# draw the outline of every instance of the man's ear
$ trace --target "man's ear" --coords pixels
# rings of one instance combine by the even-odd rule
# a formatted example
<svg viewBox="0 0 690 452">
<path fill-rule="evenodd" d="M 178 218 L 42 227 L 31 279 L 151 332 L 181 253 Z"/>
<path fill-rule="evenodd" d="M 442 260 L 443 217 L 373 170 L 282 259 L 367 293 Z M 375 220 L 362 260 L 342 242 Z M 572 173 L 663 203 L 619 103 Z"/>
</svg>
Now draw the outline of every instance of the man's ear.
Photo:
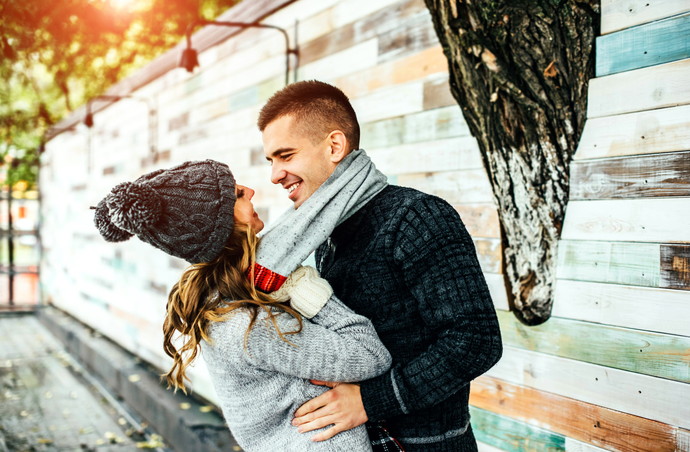
<svg viewBox="0 0 690 452">
<path fill-rule="evenodd" d="M 342 131 L 338 130 L 334 130 L 329 134 L 328 139 L 328 143 L 331 149 L 330 154 L 330 160 L 334 163 L 338 163 L 345 158 L 348 153 L 349 149 L 348 141 L 345 135 Z"/>
</svg>

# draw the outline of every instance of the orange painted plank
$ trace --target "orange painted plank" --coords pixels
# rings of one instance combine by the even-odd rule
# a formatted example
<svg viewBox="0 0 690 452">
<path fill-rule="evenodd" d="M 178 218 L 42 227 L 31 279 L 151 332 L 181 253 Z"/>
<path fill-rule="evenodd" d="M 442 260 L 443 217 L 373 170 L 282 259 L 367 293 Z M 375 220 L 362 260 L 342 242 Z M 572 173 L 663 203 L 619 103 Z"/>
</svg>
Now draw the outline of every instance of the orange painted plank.
<svg viewBox="0 0 690 452">
<path fill-rule="evenodd" d="M 623 452 L 637 452 L 641 450 L 653 450 L 659 452 L 672 452 L 677 450 L 679 435 L 678 428 L 659 422 L 650 420 L 550 393 L 512 384 L 499 379 L 483 376 L 473 381 L 470 402 L 474 406 L 502 415 L 526 422 L 537 423 L 540 427 L 589 444 Z"/>
</svg>

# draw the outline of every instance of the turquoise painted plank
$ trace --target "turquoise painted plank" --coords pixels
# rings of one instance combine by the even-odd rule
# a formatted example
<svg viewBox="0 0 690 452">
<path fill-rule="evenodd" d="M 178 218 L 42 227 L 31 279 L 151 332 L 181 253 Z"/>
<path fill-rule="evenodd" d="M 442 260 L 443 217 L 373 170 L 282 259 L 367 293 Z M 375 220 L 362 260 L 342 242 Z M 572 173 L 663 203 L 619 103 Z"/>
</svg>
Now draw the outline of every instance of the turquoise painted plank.
<svg viewBox="0 0 690 452">
<path fill-rule="evenodd" d="M 251 86 L 240 91 L 234 93 L 229 96 L 229 108 L 230 112 L 239 110 L 255 105 L 259 103 L 259 92 L 257 86 Z"/>
<path fill-rule="evenodd" d="M 438 108 L 408 115 L 385 119 L 362 124 L 362 147 L 366 149 L 372 149 L 396 146 L 407 143 L 418 143 L 470 135 L 469 130 L 459 108 L 454 106 Z"/>
<path fill-rule="evenodd" d="M 481 442 L 505 451 L 514 452 L 520 452 L 565 451 L 565 437 L 504 416 L 498 415 L 489 411 L 470 406 L 472 428 L 476 439 Z"/>
<path fill-rule="evenodd" d="M 185 94 L 188 95 L 192 93 L 201 87 L 202 83 L 202 73 L 199 73 L 187 80 L 184 85 L 185 90 Z"/>
<path fill-rule="evenodd" d="M 690 12 L 666 19 L 630 28 L 610 34 L 598 37 L 596 41 L 597 48 L 596 63 L 596 76 L 598 77 L 684 59 L 690 57 Z"/>
<path fill-rule="evenodd" d="M 559 241 L 557 278 L 606 283 L 653 287 L 660 287 L 660 245 L 652 243 L 624 242 L 609 242 L 563 240 Z"/>
<path fill-rule="evenodd" d="M 690 337 L 658 333 L 553 317 L 541 325 L 529 327 L 521 323 L 511 312 L 499 310 L 498 315 L 503 343 L 514 347 L 608 367 L 682 382 L 690 383 Z M 655 309 L 654 302 L 650 302 L 649 309 Z"/>
</svg>

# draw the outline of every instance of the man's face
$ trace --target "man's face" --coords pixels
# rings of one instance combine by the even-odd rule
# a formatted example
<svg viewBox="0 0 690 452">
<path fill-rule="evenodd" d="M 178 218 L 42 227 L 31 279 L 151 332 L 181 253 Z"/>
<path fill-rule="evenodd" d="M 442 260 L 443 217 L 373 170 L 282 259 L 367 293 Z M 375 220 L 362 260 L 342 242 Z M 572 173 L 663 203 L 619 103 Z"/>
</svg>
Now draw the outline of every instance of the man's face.
<svg viewBox="0 0 690 452">
<path fill-rule="evenodd" d="M 309 198 L 333 172 L 339 159 L 333 157 L 329 137 L 325 136 L 319 143 L 315 144 L 306 136 L 298 131 L 291 116 L 287 115 L 278 118 L 267 125 L 262 133 L 264 150 L 267 159 L 272 165 L 271 181 L 275 184 L 281 184 L 287 191 L 288 197 L 293 203 L 296 209 Z"/>
</svg>

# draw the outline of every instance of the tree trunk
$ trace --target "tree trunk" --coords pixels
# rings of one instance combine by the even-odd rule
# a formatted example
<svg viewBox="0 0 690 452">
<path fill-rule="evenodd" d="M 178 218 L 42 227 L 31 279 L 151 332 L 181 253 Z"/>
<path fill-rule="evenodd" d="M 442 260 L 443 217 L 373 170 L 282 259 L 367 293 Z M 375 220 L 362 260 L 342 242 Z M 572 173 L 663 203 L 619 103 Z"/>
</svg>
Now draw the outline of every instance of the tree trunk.
<svg viewBox="0 0 690 452">
<path fill-rule="evenodd" d="M 599 28 L 599 2 L 592 0 L 572 1 L 536 0 L 425 0 L 449 64 L 451 92 L 461 107 L 471 132 L 477 139 L 498 208 L 502 235 L 505 273 L 509 288 L 510 308 L 522 322 L 532 326 L 547 321 L 551 312 L 556 265 L 556 252 L 568 199 L 569 167 L 585 122 L 588 80 L 594 75 L 594 40 Z"/>
</svg>

